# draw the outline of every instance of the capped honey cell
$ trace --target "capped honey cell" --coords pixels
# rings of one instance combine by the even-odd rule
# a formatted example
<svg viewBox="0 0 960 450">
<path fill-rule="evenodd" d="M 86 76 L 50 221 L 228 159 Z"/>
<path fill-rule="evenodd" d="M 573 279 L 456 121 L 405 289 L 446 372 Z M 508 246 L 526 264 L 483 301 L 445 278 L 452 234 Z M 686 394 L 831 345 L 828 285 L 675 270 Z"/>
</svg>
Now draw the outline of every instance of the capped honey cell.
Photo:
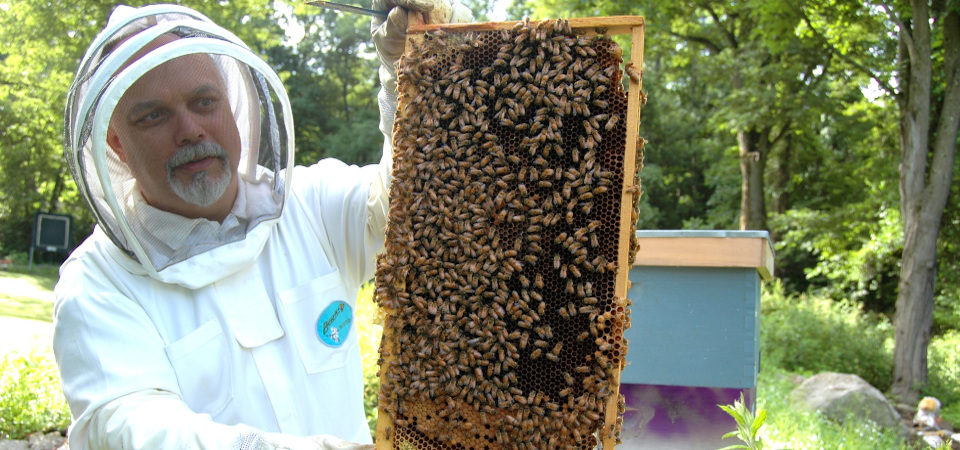
<svg viewBox="0 0 960 450">
<path fill-rule="evenodd" d="M 636 211 L 639 193 L 634 146 L 627 152 L 629 114 L 621 48 L 608 36 L 573 27 L 568 20 L 520 21 L 508 28 L 485 31 L 430 31 L 410 40 L 398 67 L 400 98 L 394 129 L 394 161 L 385 249 L 377 261 L 375 299 L 385 315 L 381 355 L 380 420 L 391 425 L 378 427 L 378 447 L 400 449 L 593 448 L 603 439 L 608 407 L 616 408 L 619 375 L 628 348 L 623 333 L 629 322 L 629 304 L 617 290 L 618 277 L 630 268 L 620 249 L 631 246 L 632 227 L 623 228 L 623 204 Z M 631 66 L 628 78 L 639 83 L 640 71 Z"/>
</svg>

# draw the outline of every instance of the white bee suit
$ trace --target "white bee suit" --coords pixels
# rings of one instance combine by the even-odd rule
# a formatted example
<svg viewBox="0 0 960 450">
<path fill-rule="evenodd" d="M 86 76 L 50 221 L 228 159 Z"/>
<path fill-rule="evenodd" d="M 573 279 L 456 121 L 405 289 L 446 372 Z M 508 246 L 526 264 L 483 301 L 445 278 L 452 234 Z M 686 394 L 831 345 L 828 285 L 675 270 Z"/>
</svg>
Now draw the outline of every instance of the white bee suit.
<svg viewBox="0 0 960 450">
<path fill-rule="evenodd" d="M 296 169 L 293 185 L 283 214 L 274 226 L 253 230 L 263 235 L 207 251 L 179 264 L 182 283 L 163 282 L 134 271 L 136 263 L 121 253 L 99 229 L 65 262 L 57 288 L 55 349 L 75 421 L 70 431 L 71 448 L 232 448 L 240 440 L 253 438 L 250 428 L 296 435 L 330 434 L 352 442 L 371 442 L 363 411 L 361 362 L 355 327 L 351 327 L 338 348 L 318 340 L 316 327 L 321 311 L 339 300 L 353 307 L 359 284 L 373 274 L 373 257 L 383 243 L 367 205 L 369 186 L 356 182 L 376 175 L 374 171 L 325 160 L 312 167 Z M 100 408 L 112 400 L 118 402 L 107 417 Z M 123 397 L 147 391 L 150 398 Z M 307 183 L 320 178 L 323 184 Z M 230 428 L 219 424 L 247 426 Z"/>
<path fill-rule="evenodd" d="M 67 100 L 65 152 L 79 188 L 99 221 L 94 233 L 64 262 L 56 289 L 54 349 L 74 421 L 69 431 L 70 448 L 351 448 L 352 444 L 372 442 L 364 415 L 361 361 L 353 315 L 358 287 L 374 275 L 375 256 L 383 245 L 391 162 L 390 132 L 396 96 L 380 95 L 384 150 L 380 165 L 353 167 L 326 159 L 310 167 L 293 167 L 293 133 L 289 103 L 277 76 L 233 35 L 194 11 L 170 4 L 133 8 L 119 7 L 84 59 Z M 109 119 L 124 90 L 140 76 L 165 61 L 197 52 L 212 55 L 230 92 L 230 102 L 242 141 L 236 202 L 223 222 L 187 218 L 154 208 L 143 199 L 129 170 L 103 143 Z M 171 33 L 180 37 L 131 61 L 131 56 L 158 36 Z"/>
</svg>

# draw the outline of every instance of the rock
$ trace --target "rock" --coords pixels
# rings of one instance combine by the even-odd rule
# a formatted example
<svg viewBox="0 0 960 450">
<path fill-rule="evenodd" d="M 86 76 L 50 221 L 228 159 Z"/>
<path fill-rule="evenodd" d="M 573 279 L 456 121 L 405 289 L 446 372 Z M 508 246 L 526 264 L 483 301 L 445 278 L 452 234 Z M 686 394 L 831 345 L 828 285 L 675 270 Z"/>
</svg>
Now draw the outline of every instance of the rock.
<svg viewBox="0 0 960 450">
<path fill-rule="evenodd" d="M 28 438 L 29 450 L 48 450 L 65 449 L 66 439 L 60 432 L 55 431 L 47 433 L 37 432 L 29 435 Z"/>
<path fill-rule="evenodd" d="M 960 449 L 960 433 L 951 435 L 945 432 L 920 432 L 918 435 L 919 440 L 926 444 L 927 444 L 928 448 L 947 450 Z M 945 445 L 949 442 L 949 446 Z"/>
<path fill-rule="evenodd" d="M 790 393 L 794 403 L 804 409 L 818 411 L 826 417 L 841 423 L 851 414 L 866 418 L 885 428 L 897 429 L 906 436 L 909 432 L 901 421 L 901 417 L 881 392 L 856 375 L 826 372 L 818 374 L 807 379 Z"/>
<path fill-rule="evenodd" d="M 29 443 L 25 440 L 4 440 L 0 442 L 0 450 L 29 450 Z"/>
<path fill-rule="evenodd" d="M 914 415 L 917 410 L 915 406 L 900 402 L 895 402 L 893 405 L 896 411 L 904 418 L 910 418 Z"/>
</svg>

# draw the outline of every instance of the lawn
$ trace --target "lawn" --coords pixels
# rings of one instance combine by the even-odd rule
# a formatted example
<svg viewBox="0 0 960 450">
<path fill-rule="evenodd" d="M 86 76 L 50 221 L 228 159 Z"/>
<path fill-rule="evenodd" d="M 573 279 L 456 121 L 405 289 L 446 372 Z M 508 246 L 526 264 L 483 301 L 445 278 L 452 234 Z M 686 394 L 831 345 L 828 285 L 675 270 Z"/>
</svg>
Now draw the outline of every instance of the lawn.
<svg viewBox="0 0 960 450">
<path fill-rule="evenodd" d="M 4 331 L 0 336 L 0 354 L 5 356 L 14 352 L 24 355 L 36 352 L 52 357 L 51 345 L 52 341 L 53 287 L 57 280 L 57 266 L 36 266 L 30 272 L 24 267 L 15 267 L 10 270 L 0 271 L 0 326 Z"/>
<path fill-rule="evenodd" d="M 0 316 L 52 322 L 53 298 L 52 290 L 57 280 L 57 266 L 38 266 L 29 271 L 22 267 L 15 267 L 10 270 L 0 271 Z"/>
<path fill-rule="evenodd" d="M 37 431 L 63 431 L 69 422 L 69 414 L 60 387 L 59 377 L 52 352 L 52 335 L 53 287 L 57 279 L 57 266 L 38 266 L 29 271 L 22 267 L 15 267 L 8 271 L 0 271 L 0 328 L 3 332 L 0 336 L 0 429 L 0 439 L 24 439 L 27 434 Z"/>
</svg>

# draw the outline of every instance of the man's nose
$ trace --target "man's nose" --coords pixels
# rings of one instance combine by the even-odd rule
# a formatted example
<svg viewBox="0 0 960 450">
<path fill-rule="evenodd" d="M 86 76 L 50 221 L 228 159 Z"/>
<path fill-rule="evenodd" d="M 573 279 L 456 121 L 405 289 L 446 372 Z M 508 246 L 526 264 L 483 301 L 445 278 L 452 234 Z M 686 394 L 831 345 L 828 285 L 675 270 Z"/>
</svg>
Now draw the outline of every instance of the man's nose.
<svg viewBox="0 0 960 450">
<path fill-rule="evenodd" d="M 178 115 L 178 125 L 176 139 L 177 145 L 181 146 L 194 143 L 201 141 L 205 138 L 205 131 L 198 118 L 192 113 L 187 110 Z"/>
</svg>

